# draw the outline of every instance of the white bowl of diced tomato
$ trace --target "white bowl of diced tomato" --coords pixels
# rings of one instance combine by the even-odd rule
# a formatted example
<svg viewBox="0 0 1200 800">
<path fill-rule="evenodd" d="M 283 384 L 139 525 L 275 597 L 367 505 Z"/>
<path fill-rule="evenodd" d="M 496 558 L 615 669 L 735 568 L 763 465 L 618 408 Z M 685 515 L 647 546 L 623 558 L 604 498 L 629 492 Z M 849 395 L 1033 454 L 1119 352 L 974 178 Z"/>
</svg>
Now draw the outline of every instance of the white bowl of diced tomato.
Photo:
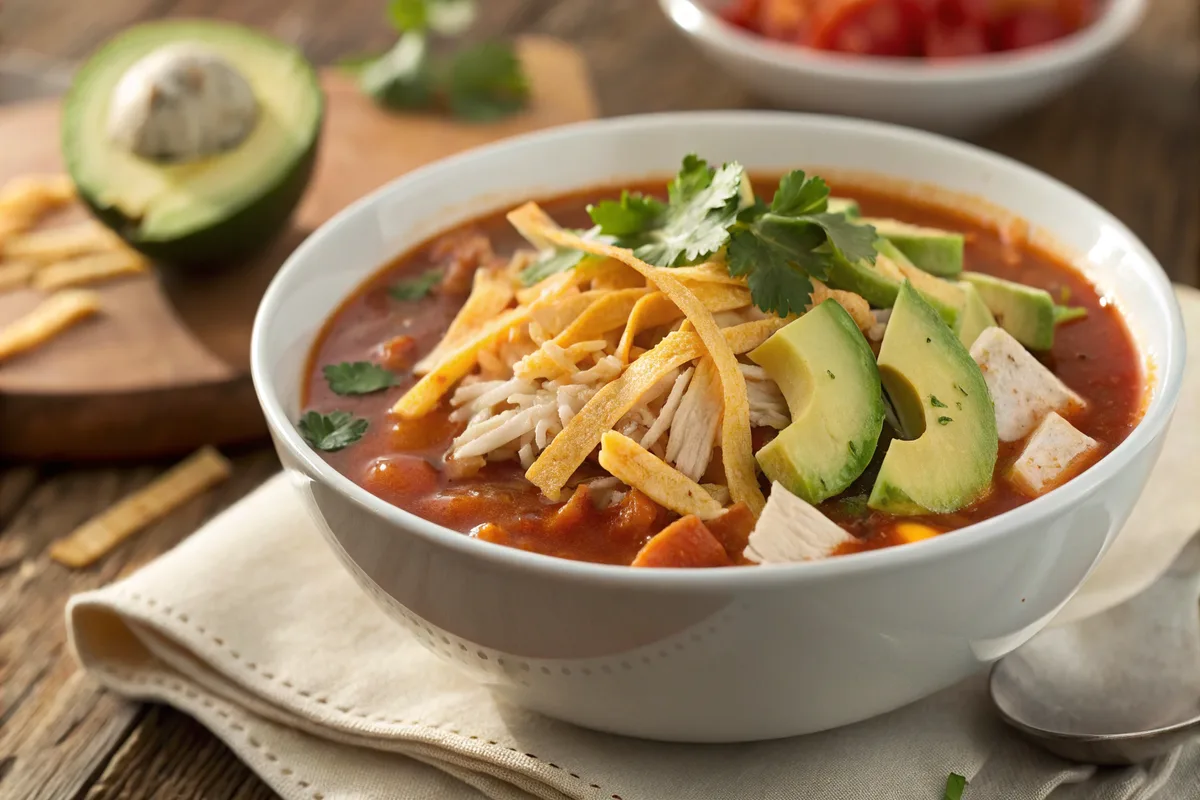
<svg viewBox="0 0 1200 800">
<path fill-rule="evenodd" d="M 658 0 L 668 17 L 714 62 L 759 95 L 781 107 L 878 119 L 954 134 L 969 134 L 1042 103 L 1081 79 L 1136 28 L 1146 8 L 1146 0 Z"/>
</svg>

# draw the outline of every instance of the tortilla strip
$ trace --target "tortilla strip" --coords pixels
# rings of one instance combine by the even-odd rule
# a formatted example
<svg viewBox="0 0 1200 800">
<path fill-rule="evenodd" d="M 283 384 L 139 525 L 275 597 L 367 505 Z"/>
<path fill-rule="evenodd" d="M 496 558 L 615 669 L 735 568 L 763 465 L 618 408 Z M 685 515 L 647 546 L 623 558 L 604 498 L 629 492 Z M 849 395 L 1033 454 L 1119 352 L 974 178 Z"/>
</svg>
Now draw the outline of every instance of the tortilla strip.
<svg viewBox="0 0 1200 800">
<path fill-rule="evenodd" d="M 552 340 L 555 345 L 565 348 L 577 343 L 601 338 L 608 332 L 625 324 L 638 300 L 649 291 L 644 288 L 606 291 L 563 331 Z M 542 349 L 530 354 L 514 367 L 514 373 L 526 378 L 546 377 L 556 373 L 557 367 L 553 359 Z"/>
<path fill-rule="evenodd" d="M 52 338 L 69 327 L 99 311 L 101 306 L 99 296 L 90 290 L 74 289 L 55 293 L 27 314 L 0 329 L 0 361 L 33 348 Z"/>
<path fill-rule="evenodd" d="M 616 356 L 628 364 L 630 350 L 637 335 L 645 330 L 670 323 L 682 316 L 683 312 L 662 292 L 656 292 L 645 296 L 634 306 L 616 350 Z M 750 305 L 751 301 L 748 289 L 735 285 L 715 283 L 697 285 L 693 292 L 709 311 L 716 312 L 735 310 Z"/>
<path fill-rule="evenodd" d="M 642 275 L 621 262 L 608 258 L 592 258 L 586 260 L 578 269 L 582 270 L 581 274 L 584 280 L 591 280 L 592 288 L 599 289 L 612 290 L 645 287 L 646 281 Z"/>
<path fill-rule="evenodd" d="M 621 376 L 603 386 L 553 439 L 525 474 L 526 479 L 538 487 L 548 499 L 558 501 L 563 487 L 600 441 L 604 433 L 610 430 L 643 396 L 672 370 L 705 354 L 703 342 L 694 331 L 676 331 L 669 334 L 651 350 L 634 360 Z M 786 320 L 771 317 L 726 328 L 721 331 L 732 353 L 744 353 L 757 347 L 786 324 Z"/>
<path fill-rule="evenodd" d="M 810 304 L 806 307 L 810 310 L 825 300 L 832 298 L 844 308 L 862 332 L 867 332 L 876 323 L 868 302 L 858 294 L 847 291 L 830 289 L 822 282 L 814 277 L 811 281 L 813 288 Z"/>
<path fill-rule="evenodd" d="M 480 328 L 507 308 L 514 295 L 511 279 L 504 270 L 478 269 L 475 273 L 471 292 L 438 344 L 412 368 L 415 375 L 423 375 L 433 370 L 443 358 L 469 337 L 472 332 Z"/>
<path fill-rule="evenodd" d="M 127 249 L 84 256 L 54 263 L 41 269 L 33 278 L 33 284 L 36 288 L 47 291 L 102 281 L 118 277 L 146 273 L 150 270 L 147 261 L 137 252 Z"/>
<path fill-rule="evenodd" d="M 548 335 L 552 337 L 556 336 L 564 330 L 593 303 L 606 292 L 598 290 L 592 290 L 564 296 L 555 303 L 545 305 L 533 312 L 533 321 L 537 322 Z"/>
<path fill-rule="evenodd" d="M 720 261 L 711 261 L 685 267 L 672 268 L 672 274 L 689 285 L 694 285 L 710 283 L 746 286 L 745 278 L 730 275 L 724 263 Z"/>
<path fill-rule="evenodd" d="M 0 264 L 0 291 L 6 291 L 27 286 L 37 267 L 30 262 L 22 261 L 9 261 Z"/>
<path fill-rule="evenodd" d="M 108 229 L 97 222 L 91 221 L 67 226 L 43 229 L 11 237 L 4 245 L 3 252 L 5 257 L 26 259 L 41 264 L 47 264 L 64 259 L 96 252 L 106 252 L 124 247 L 120 239 Z"/>
<path fill-rule="evenodd" d="M 724 401 L 721 444 L 727 482 L 734 502 L 744 502 L 757 517 L 766 503 L 757 481 L 757 467 L 753 454 L 747 390 L 739 369 L 736 357 L 711 314 L 689 289 L 671 274 L 671 269 L 658 268 L 641 261 L 629 250 L 589 241 L 560 228 L 533 202 L 509 214 L 510 218 L 523 212 L 523 223 L 553 244 L 615 259 L 635 269 L 676 304 L 690 321 L 715 365 L 721 378 Z M 636 366 L 640 357 L 629 368 Z M 539 465 L 536 461 L 531 471 Z"/>
<path fill-rule="evenodd" d="M 89 520 L 66 537 L 55 541 L 50 547 L 50 558 L 72 568 L 86 567 L 105 555 L 131 535 L 229 476 L 231 472 L 231 463 L 210 446 L 206 446 L 150 483 Z"/>
<path fill-rule="evenodd" d="M 641 491 L 660 505 L 683 516 L 693 514 L 701 520 L 712 519 L 723 514 L 723 508 L 703 487 L 688 478 L 631 439 L 616 431 L 608 431 L 602 436 L 599 460 L 600 466 L 626 484 Z"/>
<path fill-rule="evenodd" d="M 0 215 L 36 218 L 48 211 L 71 202 L 76 196 L 74 185 L 69 176 L 62 174 L 50 175 L 27 175 L 15 177 L 6 182 L 0 189 Z"/>
</svg>

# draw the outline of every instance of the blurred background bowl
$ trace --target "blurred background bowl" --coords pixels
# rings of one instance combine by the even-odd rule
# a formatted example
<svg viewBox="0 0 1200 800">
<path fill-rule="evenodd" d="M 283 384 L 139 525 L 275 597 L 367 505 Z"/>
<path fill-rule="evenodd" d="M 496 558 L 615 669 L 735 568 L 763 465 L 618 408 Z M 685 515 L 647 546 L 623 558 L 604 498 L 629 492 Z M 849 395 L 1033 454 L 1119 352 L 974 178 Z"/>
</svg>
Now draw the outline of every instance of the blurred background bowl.
<svg viewBox="0 0 1200 800">
<path fill-rule="evenodd" d="M 872 118 L 960 136 L 975 133 L 1035 105 L 1075 84 L 1136 29 L 1146 9 L 1147 0 L 1105 0 L 1093 23 L 1068 36 L 1037 47 L 952 59 L 935 60 L 875 57 L 823 51 L 763 37 L 726 22 L 718 13 L 730 0 L 658 0 L 667 17 L 717 65 L 754 92 L 782 108 Z"/>
</svg>

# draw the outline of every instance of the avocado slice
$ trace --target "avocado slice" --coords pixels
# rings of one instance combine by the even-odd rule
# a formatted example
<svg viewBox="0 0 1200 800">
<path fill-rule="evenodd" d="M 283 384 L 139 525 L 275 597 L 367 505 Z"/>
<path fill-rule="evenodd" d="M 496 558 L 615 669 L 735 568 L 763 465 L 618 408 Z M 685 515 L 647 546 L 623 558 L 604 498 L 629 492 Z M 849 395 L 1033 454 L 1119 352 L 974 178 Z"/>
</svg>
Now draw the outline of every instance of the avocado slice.
<svg viewBox="0 0 1200 800">
<path fill-rule="evenodd" d="M 748 355 L 779 385 L 791 412 L 791 424 L 755 455 L 765 475 L 813 505 L 846 489 L 870 463 L 883 425 L 884 412 L 879 374 L 871 348 L 848 313 L 835 300 L 826 300 L 770 337 Z"/>
<path fill-rule="evenodd" d="M 907 281 L 898 295 L 877 360 L 881 379 L 903 427 L 918 437 L 909 441 L 897 439 L 890 443 L 868 502 L 870 508 L 897 515 L 916 515 L 953 512 L 980 499 L 990 487 L 998 455 L 998 436 L 992 400 L 980 369 L 958 337 Z"/>
<path fill-rule="evenodd" d="M 857 218 L 861 216 L 859 203 L 855 199 L 836 197 L 829 197 L 827 201 L 827 213 L 833 213 L 842 214 L 849 218 Z"/>
<path fill-rule="evenodd" d="M 974 342 L 984 330 L 997 324 L 994 317 L 974 285 L 966 281 L 961 281 L 957 284 L 963 291 L 965 300 L 955 326 L 955 331 L 963 345 L 969 349 Z"/>
<path fill-rule="evenodd" d="M 1048 291 L 980 273 L 966 272 L 962 276 L 964 281 L 974 285 L 985 303 L 994 315 L 998 324 L 1024 346 L 1033 350 L 1048 350 L 1053 346 L 1056 316 L 1054 300 Z"/>
<path fill-rule="evenodd" d="M 965 238 L 962 233 L 915 225 L 898 220 L 886 218 L 863 218 L 862 222 L 873 225 L 878 234 L 891 242 L 919 268 L 934 275 L 945 277 L 954 277 L 962 273 Z"/>
<path fill-rule="evenodd" d="M 296 49 L 249 29 L 223 22 L 182 20 L 148 23 L 128 29 L 102 47 L 79 70 L 63 106 L 62 143 L 67 167 L 82 197 L 97 216 L 136 249 L 167 263 L 206 263 L 240 257 L 267 243 L 289 218 L 311 177 L 323 116 L 324 100 L 314 69 Z M 228 111 L 245 111 L 246 101 L 252 106 L 221 150 L 198 148 L 186 157 L 179 157 L 195 138 L 180 133 L 224 135 Z M 144 90 L 144 103 L 130 101 L 130 91 Z M 221 67 L 207 72 L 189 69 L 196 64 Z"/>
</svg>

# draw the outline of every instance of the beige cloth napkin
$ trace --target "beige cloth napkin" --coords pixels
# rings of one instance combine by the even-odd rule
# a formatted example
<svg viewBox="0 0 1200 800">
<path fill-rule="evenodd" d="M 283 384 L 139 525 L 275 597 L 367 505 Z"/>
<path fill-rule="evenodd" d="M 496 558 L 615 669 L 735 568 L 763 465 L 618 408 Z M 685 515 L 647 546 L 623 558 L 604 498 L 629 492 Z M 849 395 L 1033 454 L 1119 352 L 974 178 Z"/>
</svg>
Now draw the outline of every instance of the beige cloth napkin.
<svg viewBox="0 0 1200 800">
<path fill-rule="evenodd" d="M 722 798 L 939 798 L 949 771 L 970 777 L 967 800 L 1139 800 L 1200 797 L 1200 745 L 1184 748 L 1145 766 L 1107 771 L 1069 764 L 1028 745 L 1009 731 L 990 710 L 983 675 L 883 717 L 831 732 L 774 742 L 716 746 L 653 743 L 586 731 L 498 702 L 484 689 L 434 658 L 369 600 L 338 563 L 281 475 L 206 525 L 179 547 L 120 583 L 72 598 L 66 609 L 73 647 L 85 668 L 107 687 L 125 696 L 168 703 L 201 720 L 282 796 L 299 800 L 358 800 L 362 798 L 448 798 L 634 800 Z M 1129 526 L 1066 614 L 1087 616 L 1133 595 L 1161 573 L 1200 525 L 1200 495 L 1190 481 L 1200 444 L 1200 368 L 1193 368 L 1161 462 Z M 1200 292 L 1187 290 L 1181 296 L 1200 353 Z"/>
</svg>

